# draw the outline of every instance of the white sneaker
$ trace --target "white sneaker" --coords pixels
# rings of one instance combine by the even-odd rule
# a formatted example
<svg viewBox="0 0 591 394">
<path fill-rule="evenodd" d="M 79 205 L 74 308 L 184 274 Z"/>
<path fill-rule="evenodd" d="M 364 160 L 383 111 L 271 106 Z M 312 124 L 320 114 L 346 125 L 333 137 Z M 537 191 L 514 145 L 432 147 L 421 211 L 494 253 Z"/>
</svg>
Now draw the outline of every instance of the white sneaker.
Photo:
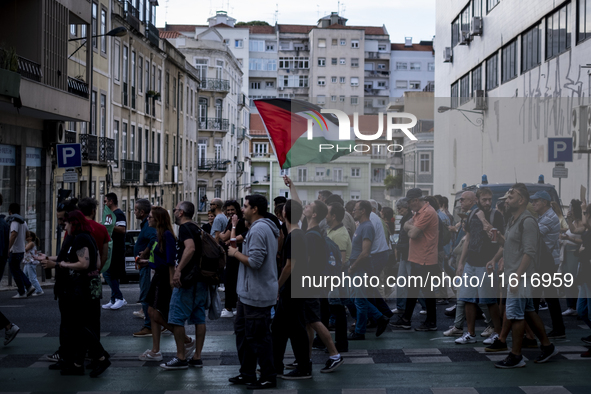
<svg viewBox="0 0 591 394">
<path fill-rule="evenodd" d="M 237 311 L 233 311 L 232 313 L 234 317 L 235 316 L 237 315 Z"/>
<path fill-rule="evenodd" d="M 185 350 L 185 359 L 188 360 L 191 358 L 194 351 L 196 347 L 196 340 L 190 337 L 191 338 L 191 342 L 190 343 L 186 343 L 184 344 Z"/>
<path fill-rule="evenodd" d="M 390 311 L 394 314 L 403 314 L 404 312 L 404 310 L 401 310 L 397 308 L 393 309 Z"/>
<path fill-rule="evenodd" d="M 226 285 L 222 284 L 217 288 L 217 291 L 221 292 L 225 292 L 225 286 Z"/>
<path fill-rule="evenodd" d="M 463 335 L 463 330 L 458 328 L 454 326 L 450 326 L 450 329 L 444 332 L 443 335 L 446 336 L 459 336 Z"/>
<path fill-rule="evenodd" d="M 487 326 L 485 330 L 479 335 L 482 337 L 489 337 L 494 333 L 494 329 L 491 325 Z"/>
<path fill-rule="evenodd" d="M 572 316 L 577 315 L 577 311 L 576 310 L 569 307 L 570 308 L 566 308 L 568 309 L 561 314 L 564 316 Z M 14 296 L 13 298 L 15 298 Z"/>
<path fill-rule="evenodd" d="M 455 343 L 458 344 L 466 344 L 475 343 L 477 342 L 475 336 L 471 336 L 469 332 L 467 332 L 459 338 L 455 340 Z"/>
<path fill-rule="evenodd" d="M 42 291 L 40 292 L 34 292 L 31 296 L 35 297 L 38 296 L 44 295 L 44 292 Z"/>
<path fill-rule="evenodd" d="M 228 311 L 228 310 L 224 308 L 221 313 L 221 317 L 227 318 L 231 318 L 235 315 L 230 311 Z"/>
<path fill-rule="evenodd" d="M 114 305 L 113 304 L 110 300 L 109 303 L 102 305 L 102 308 L 105 309 L 112 309 L 110 308 Z"/>
<path fill-rule="evenodd" d="M 133 315 L 136 317 L 144 319 L 145 318 L 143 310 L 139 310 L 141 311 L 135 311 L 134 310 Z"/>
<path fill-rule="evenodd" d="M 12 324 L 10 328 L 6 330 L 5 331 L 5 337 L 4 346 L 8 345 L 16 336 L 20 330 L 20 329 L 17 325 L 13 324 Z"/>
<path fill-rule="evenodd" d="M 495 340 L 499 338 L 499 336 L 497 333 L 493 332 L 487 339 L 483 340 L 483 344 L 487 345 L 491 345 L 493 344 Z"/>
<path fill-rule="evenodd" d="M 18 293 L 10 298 L 14 299 L 27 298 L 27 295 L 25 294 L 22 295 Z"/>
<path fill-rule="evenodd" d="M 127 305 L 127 301 L 124 299 L 120 300 L 118 299 L 117 298 L 115 302 L 111 307 L 112 310 L 116 310 L 119 309 L 125 305 Z"/>
<path fill-rule="evenodd" d="M 451 312 L 455 310 L 456 309 L 456 305 L 454 305 L 452 306 L 444 309 L 448 312 Z"/>
<path fill-rule="evenodd" d="M 162 361 L 163 359 L 161 352 L 157 352 L 157 353 L 151 351 L 153 350 L 149 349 L 148 348 L 145 352 L 138 357 L 140 361 Z"/>
<path fill-rule="evenodd" d="M 426 315 L 427 313 L 427 311 L 423 309 L 419 312 L 421 315 Z"/>
</svg>

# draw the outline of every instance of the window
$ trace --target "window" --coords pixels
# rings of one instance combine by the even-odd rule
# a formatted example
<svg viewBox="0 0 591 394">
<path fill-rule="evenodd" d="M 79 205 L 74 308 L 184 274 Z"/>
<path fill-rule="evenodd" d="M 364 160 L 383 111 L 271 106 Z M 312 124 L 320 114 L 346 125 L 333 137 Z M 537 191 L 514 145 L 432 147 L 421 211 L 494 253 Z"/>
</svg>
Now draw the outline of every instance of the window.
<svg viewBox="0 0 591 394">
<path fill-rule="evenodd" d="M 282 41 L 284 42 L 280 42 L 279 50 L 290 50 L 291 46 L 291 42 L 287 41 Z"/>
<path fill-rule="evenodd" d="M 459 89 L 458 82 L 453 83 L 451 86 L 450 99 L 451 97 L 450 104 L 451 108 L 457 108 L 458 106 Z"/>
<path fill-rule="evenodd" d="M 387 51 L 387 45 L 385 44 L 382 44 L 378 45 L 378 51 Z"/>
<path fill-rule="evenodd" d="M 195 59 L 195 68 L 196 68 L 198 72 L 198 76 L 201 81 L 205 80 L 207 77 L 208 59 Z"/>
<path fill-rule="evenodd" d="M 487 13 L 491 11 L 500 1 L 501 0 L 486 0 L 486 5 Z"/>
<path fill-rule="evenodd" d="M 142 136 L 143 132 L 141 127 L 138 127 L 138 159 L 137 161 L 141 162 L 142 160 Z"/>
<path fill-rule="evenodd" d="M 331 58 L 331 65 L 337 65 L 337 58 Z"/>
<path fill-rule="evenodd" d="M 407 63 L 405 62 L 396 62 L 396 69 L 399 70 L 407 70 Z"/>
<path fill-rule="evenodd" d="M 337 96 L 336 95 L 332 95 L 331 97 L 331 101 L 334 102 L 338 101 L 337 100 Z"/>
<path fill-rule="evenodd" d="M 591 37 L 591 0 L 577 0 L 577 43 L 585 40 Z"/>
<path fill-rule="evenodd" d="M 145 89 L 146 91 L 150 90 L 150 65 L 148 60 L 146 58 L 145 65 Z M 152 89 L 156 89 L 155 86 L 152 86 Z"/>
<path fill-rule="evenodd" d="M 339 45 L 338 44 L 338 40 L 337 39 L 332 39 L 331 44 L 333 46 Z"/>
<path fill-rule="evenodd" d="M 331 83 L 335 83 L 337 82 L 337 78 L 338 77 L 334 76 L 332 77 L 331 78 Z"/>
<path fill-rule="evenodd" d="M 253 149 L 255 158 L 256 157 L 260 156 L 264 156 L 268 154 L 268 144 L 266 143 L 253 143 Z"/>
<path fill-rule="evenodd" d="M 396 83 L 396 88 L 399 89 L 406 89 L 408 86 L 408 81 L 397 80 Z"/>
<path fill-rule="evenodd" d="M 297 76 L 299 75 L 284 75 L 282 80 L 279 81 L 279 86 L 282 87 L 308 87 L 308 76 L 306 75 L 301 76 L 303 75 Z"/>
<path fill-rule="evenodd" d="M 517 42 L 518 41 L 514 40 L 501 49 L 501 83 L 504 83 L 516 77 L 517 75 Z"/>
<path fill-rule="evenodd" d="M 130 156 L 130 160 L 134 161 L 135 159 L 135 140 L 136 142 L 135 135 L 135 126 L 131 124 L 130 148 L 129 146 Z"/>
<path fill-rule="evenodd" d="M 91 115 L 92 119 L 92 127 L 90 132 L 92 135 L 96 135 L 97 125 L 96 127 L 97 121 L 97 93 L 96 91 L 92 91 L 91 95 L 92 107 L 91 111 L 92 111 Z"/>
<path fill-rule="evenodd" d="M 340 41 L 340 45 L 343 46 L 347 45 L 346 44 L 346 39 L 341 39 Z"/>
<path fill-rule="evenodd" d="M 234 39 L 234 44 L 235 48 L 243 48 L 243 40 L 241 39 L 236 39 L 235 41 Z"/>
<path fill-rule="evenodd" d="M 325 95 L 318 95 L 317 98 L 317 104 L 325 104 L 326 100 L 325 99 Z"/>
<path fill-rule="evenodd" d="M 325 77 L 318 77 L 318 79 L 317 84 L 321 86 L 324 86 L 326 84 L 325 79 Z"/>
<path fill-rule="evenodd" d="M 360 200 L 361 198 L 361 192 L 359 191 L 351 191 L 350 194 L 350 200 Z"/>
<path fill-rule="evenodd" d="M 380 99 L 376 100 L 378 101 L 378 106 L 381 106 L 382 107 L 386 105 L 386 100 L 384 99 Z"/>
<path fill-rule="evenodd" d="M 365 99 L 364 102 L 364 108 L 373 108 L 373 100 L 371 99 Z"/>
<path fill-rule="evenodd" d="M 140 92 L 140 94 L 143 90 L 143 58 L 140 56 L 138 60 L 138 92 Z"/>
<path fill-rule="evenodd" d="M 275 52 L 275 43 L 267 43 L 266 46 L 266 52 Z"/>
<path fill-rule="evenodd" d="M 378 88 L 386 88 L 386 81 L 378 81 L 377 84 Z M 416 89 L 420 89 L 420 82 L 415 82 L 419 85 L 418 86 Z M 412 81 L 411 84 L 413 83 Z"/>
<path fill-rule="evenodd" d="M 346 82 L 346 78 L 344 77 L 339 77 L 339 81 L 340 83 L 344 83 Z"/>
<path fill-rule="evenodd" d="M 114 147 L 114 159 L 117 164 L 119 157 L 119 148 L 120 144 L 119 137 L 119 121 L 115 120 L 114 123 L 113 131 Z"/>
<path fill-rule="evenodd" d="M 360 177 L 360 168 L 351 168 L 351 177 Z"/>
<path fill-rule="evenodd" d="M 96 49 L 97 49 L 98 44 L 96 36 L 98 35 L 97 30 L 98 5 L 97 4 L 93 2 L 92 7 L 92 20 L 91 25 L 92 43 L 92 47 Z"/>
<path fill-rule="evenodd" d="M 351 48 L 359 48 L 359 40 L 351 40 Z"/>
<path fill-rule="evenodd" d="M 318 66 L 323 67 L 326 65 L 326 59 L 324 58 L 318 58 Z"/>
<path fill-rule="evenodd" d="M 410 89 L 419 89 L 421 88 L 421 84 L 420 81 L 410 81 L 409 86 Z"/>
<path fill-rule="evenodd" d="M 419 156 L 419 174 L 430 174 L 431 172 L 431 153 L 420 153 Z"/>
<path fill-rule="evenodd" d="M 472 0 L 472 16 L 478 17 L 482 17 L 482 6 L 483 0 Z"/>
<path fill-rule="evenodd" d="M 351 105 L 357 105 L 358 103 L 358 97 L 356 96 L 351 96 Z"/>
<path fill-rule="evenodd" d="M 124 122 L 122 124 L 122 136 L 121 134 L 122 142 L 122 159 L 126 160 L 127 158 L 127 130 L 128 124 Z"/>
<path fill-rule="evenodd" d="M 428 63 L 428 71 L 432 72 L 435 71 L 435 67 L 434 63 Z"/>
<path fill-rule="evenodd" d="M 571 4 L 569 3 L 563 6 L 546 18 L 546 59 L 549 59 L 562 53 L 569 49 L 571 44 L 571 29 L 572 31 L 571 23 L 568 23 L 568 15 L 570 15 Z"/>
<path fill-rule="evenodd" d="M 471 96 L 470 91 L 470 75 L 468 72 L 467 74 L 463 76 L 460 80 L 459 93 L 460 101 L 460 105 L 462 105 L 467 102 L 468 102 Z"/>
<path fill-rule="evenodd" d="M 132 50 L 131 63 L 131 79 L 130 83 L 131 87 L 131 107 L 135 109 L 136 77 L 136 52 Z"/>
<path fill-rule="evenodd" d="M 113 63 L 114 61 L 114 68 L 113 66 L 114 72 L 114 77 L 116 81 L 120 81 L 120 67 L 121 69 L 120 60 L 120 44 L 118 40 L 115 40 L 114 45 L 114 58 Z"/>
<path fill-rule="evenodd" d="M 261 89 L 261 83 L 259 82 L 251 82 L 250 84 L 250 88 L 253 89 Z"/>
<path fill-rule="evenodd" d="M 382 63 L 380 63 L 377 65 L 377 69 L 380 70 L 384 70 L 386 69 L 386 65 Z"/>
<path fill-rule="evenodd" d="M 351 67 L 359 67 L 359 59 L 357 58 L 351 58 Z"/>
<path fill-rule="evenodd" d="M 482 65 L 480 65 L 473 69 L 472 74 L 472 90 L 471 94 L 474 94 L 473 90 L 482 90 Z"/>
<path fill-rule="evenodd" d="M 164 162 L 166 169 L 168 169 L 169 153 L 169 148 L 168 150 L 169 144 L 169 137 L 168 133 L 165 137 L 164 146 L 164 154 L 165 152 L 164 158 Z"/>
<path fill-rule="evenodd" d="M 100 136 L 102 137 L 106 137 L 106 95 L 101 93 L 100 98 Z"/>
<path fill-rule="evenodd" d="M 498 86 L 498 53 L 496 53 L 486 60 L 486 90 L 492 90 Z"/>
<path fill-rule="evenodd" d="M 522 34 L 521 39 L 521 71 L 525 72 L 534 68 L 541 63 L 541 40 L 542 32 L 540 23 Z"/>
<path fill-rule="evenodd" d="M 250 40 L 249 43 L 249 51 L 254 52 L 265 52 L 265 41 L 263 40 Z"/>
<path fill-rule="evenodd" d="M 339 60 L 339 64 L 341 65 L 345 65 L 346 63 L 346 59 L 344 58 L 340 58 Z"/>
<path fill-rule="evenodd" d="M 173 108 L 177 109 L 177 81 L 176 77 L 173 77 L 173 89 L 172 87 Z"/>
<path fill-rule="evenodd" d="M 266 81 L 265 83 L 265 87 L 268 88 L 274 88 L 275 86 L 275 82 L 273 81 Z"/>
<path fill-rule="evenodd" d="M 351 77 L 351 86 L 359 86 L 359 78 L 357 77 Z"/>
<path fill-rule="evenodd" d="M 411 62 L 410 65 L 410 70 L 419 71 L 421 70 L 421 63 L 419 62 Z"/>
<path fill-rule="evenodd" d="M 101 33 L 99 34 L 103 35 L 101 38 L 101 49 L 102 53 L 106 54 L 107 48 L 106 41 L 107 43 L 106 36 L 106 32 L 107 34 L 106 27 L 106 10 L 102 9 L 101 10 Z"/>
<path fill-rule="evenodd" d="M 460 17 L 460 32 L 464 34 L 468 33 L 469 35 L 471 22 L 472 14 L 471 6 L 470 1 L 464 8 L 460 14 L 459 19 Z"/>
<path fill-rule="evenodd" d="M 70 35 L 76 37 L 77 33 L 77 25 L 73 24 L 70 24 Z"/>
<path fill-rule="evenodd" d="M 451 29 L 452 29 L 451 36 L 452 40 L 451 43 L 452 48 L 459 44 L 460 38 L 460 18 L 458 17 L 452 22 Z"/>
<path fill-rule="evenodd" d="M 279 69 L 309 69 L 309 57 L 279 57 Z"/>
<path fill-rule="evenodd" d="M 324 39 L 319 39 L 318 42 L 318 47 L 321 48 L 325 48 L 326 46 L 326 40 Z"/>
<path fill-rule="evenodd" d="M 277 69 L 277 60 L 275 59 L 262 59 L 252 58 L 250 59 L 249 60 L 249 70 L 272 71 L 276 71 Z"/>
<path fill-rule="evenodd" d="M 308 171 L 307 173 L 307 168 L 298 168 L 298 177 L 297 175 L 298 182 L 307 182 L 307 177 Z"/>
</svg>

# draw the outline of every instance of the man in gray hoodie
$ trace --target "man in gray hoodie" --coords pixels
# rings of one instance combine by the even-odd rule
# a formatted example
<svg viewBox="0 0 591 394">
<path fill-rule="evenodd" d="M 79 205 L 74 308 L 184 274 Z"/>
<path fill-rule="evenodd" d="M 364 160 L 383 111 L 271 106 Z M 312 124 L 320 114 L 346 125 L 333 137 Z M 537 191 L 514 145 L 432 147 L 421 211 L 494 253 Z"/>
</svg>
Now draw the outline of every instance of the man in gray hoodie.
<svg viewBox="0 0 591 394">
<path fill-rule="evenodd" d="M 276 304 L 278 290 L 276 257 L 277 253 L 279 230 L 271 220 L 264 217 L 267 212 L 268 203 L 266 197 L 259 195 L 245 196 L 245 202 L 243 211 L 245 220 L 252 224 L 243 245 L 243 253 L 239 252 L 237 248 L 229 247 L 228 255 L 237 259 L 240 263 L 237 284 L 237 313 L 235 321 L 236 344 L 241 365 L 240 375 L 229 379 L 232 384 L 246 384 L 248 389 L 263 389 L 276 387 L 276 374 L 273 362 L 273 349 L 270 329 L 271 317 L 271 307 Z M 256 381 L 256 372 L 257 362 L 261 368 L 260 380 Z"/>
</svg>

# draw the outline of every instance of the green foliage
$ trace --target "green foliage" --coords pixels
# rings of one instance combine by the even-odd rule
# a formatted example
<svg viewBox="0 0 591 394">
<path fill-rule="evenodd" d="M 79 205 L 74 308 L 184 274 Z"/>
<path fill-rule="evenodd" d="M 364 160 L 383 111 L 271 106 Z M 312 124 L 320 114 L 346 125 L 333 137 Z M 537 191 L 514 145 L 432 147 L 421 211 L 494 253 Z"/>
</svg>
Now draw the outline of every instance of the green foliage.
<svg viewBox="0 0 591 394">
<path fill-rule="evenodd" d="M 270 26 L 270 24 L 264 21 L 258 21 L 254 20 L 256 21 L 243 22 L 239 22 L 235 24 L 235 27 L 246 26 Z"/>
<path fill-rule="evenodd" d="M 400 189 L 402 186 L 402 176 L 400 175 L 392 176 L 394 175 L 387 175 L 385 179 L 384 180 L 384 185 L 389 189 L 395 188 Z"/>
<path fill-rule="evenodd" d="M 0 47 L 0 68 L 8 70 L 14 72 L 18 72 L 18 57 L 14 48 L 10 48 L 6 49 Z"/>
</svg>

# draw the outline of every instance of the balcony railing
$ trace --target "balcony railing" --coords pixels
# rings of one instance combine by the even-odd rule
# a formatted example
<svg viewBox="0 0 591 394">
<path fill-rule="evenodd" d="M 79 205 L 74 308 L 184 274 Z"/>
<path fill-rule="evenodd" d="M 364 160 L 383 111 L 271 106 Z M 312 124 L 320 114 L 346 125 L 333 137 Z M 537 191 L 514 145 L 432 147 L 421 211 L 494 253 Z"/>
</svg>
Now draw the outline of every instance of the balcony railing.
<svg viewBox="0 0 591 394">
<path fill-rule="evenodd" d="M 115 143 L 114 139 L 109 138 L 105 137 L 99 137 L 99 161 L 103 162 L 107 162 L 114 161 L 114 149 Z"/>
<path fill-rule="evenodd" d="M 244 171 L 245 163 L 242 161 L 238 161 L 237 164 L 237 172 L 239 173 L 243 173 Z"/>
<path fill-rule="evenodd" d="M 157 163 L 144 162 L 145 166 L 144 172 L 145 178 L 144 177 L 145 183 L 158 183 L 159 181 L 160 169 L 160 165 Z"/>
<path fill-rule="evenodd" d="M 389 53 L 387 52 L 372 52 L 366 51 L 365 54 L 365 58 L 374 59 L 385 59 L 389 57 Z"/>
<path fill-rule="evenodd" d="M 252 157 L 255 158 L 269 158 L 271 157 L 270 153 L 252 153 Z"/>
<path fill-rule="evenodd" d="M 390 73 L 390 71 L 378 70 L 366 70 L 365 73 L 365 77 L 385 77 L 385 78 L 389 77 Z"/>
<path fill-rule="evenodd" d="M 435 86 L 434 82 L 429 82 L 425 87 L 423 90 L 423 91 L 428 92 L 434 92 L 435 90 Z"/>
<path fill-rule="evenodd" d="M 228 80 L 217 79 L 213 79 L 209 78 L 201 81 L 201 90 L 207 91 L 211 91 L 228 92 L 230 89 L 230 85 Z"/>
<path fill-rule="evenodd" d="M 65 134 L 65 143 L 76 143 L 76 132 L 74 131 L 67 131 L 66 129 Z"/>
<path fill-rule="evenodd" d="M 265 175 L 261 176 L 251 176 L 251 183 L 257 182 L 260 183 L 266 183 L 270 182 L 270 175 Z"/>
<path fill-rule="evenodd" d="M 146 24 L 146 35 L 148 39 L 153 45 L 158 46 L 159 44 L 159 31 L 152 23 L 148 22 Z"/>
<path fill-rule="evenodd" d="M 121 159 L 122 166 L 121 171 L 121 179 L 122 183 L 138 183 L 140 179 L 141 162 L 135 161 Z"/>
<path fill-rule="evenodd" d="M 226 171 L 227 169 L 227 162 L 226 160 L 216 159 L 199 159 L 198 162 L 198 169 L 201 170 L 205 170 L 210 171 L 208 170 L 219 171 Z"/>
<path fill-rule="evenodd" d="M 246 127 L 243 127 L 239 129 L 237 137 L 239 141 L 241 141 L 245 138 L 246 134 Z"/>
<path fill-rule="evenodd" d="M 130 1 L 126 1 L 125 6 L 126 16 L 126 20 L 131 26 L 133 28 L 137 31 L 140 31 L 140 29 L 139 10 L 133 6 L 131 2 Z"/>
<path fill-rule="evenodd" d="M 40 83 L 43 76 L 41 65 L 25 58 L 18 56 L 18 72 L 22 77 L 36 81 Z"/>
<path fill-rule="evenodd" d="M 68 76 L 68 92 L 73 94 L 84 98 L 88 98 L 89 97 L 89 93 L 88 84 L 85 82 L 81 80 L 71 77 Z"/>
<path fill-rule="evenodd" d="M 98 161 L 98 138 L 96 135 L 86 134 L 80 134 L 79 139 L 81 146 L 82 159 L 86 161 Z"/>
<path fill-rule="evenodd" d="M 202 130 L 228 131 L 229 127 L 229 123 L 228 119 L 212 118 L 207 118 L 199 117 L 199 129 Z"/>
</svg>

